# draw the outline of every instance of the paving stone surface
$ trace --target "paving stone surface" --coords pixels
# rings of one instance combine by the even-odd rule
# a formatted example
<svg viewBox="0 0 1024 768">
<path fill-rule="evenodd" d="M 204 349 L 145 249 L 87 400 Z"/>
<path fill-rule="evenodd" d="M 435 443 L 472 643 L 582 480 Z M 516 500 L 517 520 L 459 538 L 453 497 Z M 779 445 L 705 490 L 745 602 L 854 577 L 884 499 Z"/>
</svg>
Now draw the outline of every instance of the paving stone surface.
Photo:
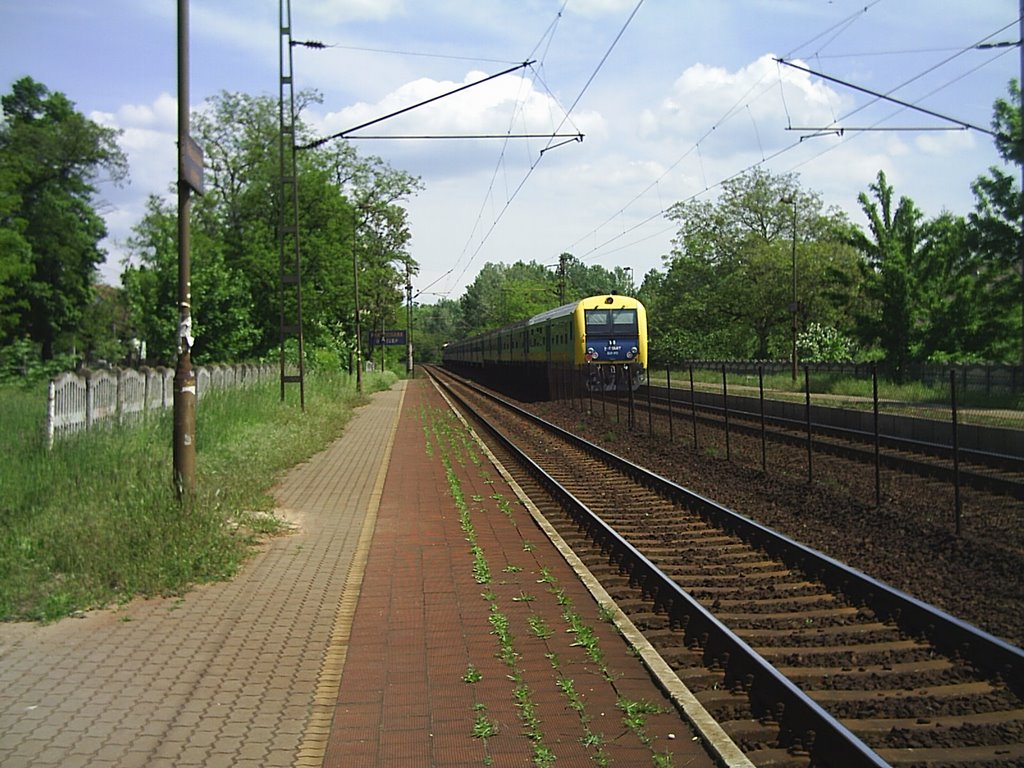
<svg viewBox="0 0 1024 768">
<path fill-rule="evenodd" d="M 590 593 L 487 458 L 472 445 L 463 426 L 448 415 L 444 401 L 428 382 L 417 380 L 409 385 L 353 624 L 324 765 L 334 767 L 587 765 L 648 766 L 672 753 L 665 765 L 711 766 L 714 762 L 613 626 L 605 621 Z M 639 731 L 626 725 L 622 705 L 642 702 L 648 710 Z M 571 627 L 580 625 L 594 633 L 593 645 Z M 501 634 L 496 619 L 507 619 L 508 631 Z M 486 560 L 488 577 L 484 580 L 479 560 Z"/>
<path fill-rule="evenodd" d="M 595 765 L 600 748 L 613 766 L 651 765 L 653 753 L 673 752 L 673 765 L 706 766 L 714 764 L 623 640 L 601 616 L 592 597 L 485 457 L 479 455 L 429 382 L 417 379 L 373 396 L 330 448 L 288 473 L 276 492 L 280 510 L 296 527 L 294 534 L 273 538 L 230 582 L 201 586 L 181 598 L 143 600 L 50 625 L 0 624 L 0 767 L 31 767 L 312 766 L 519 766 L 537 764 L 547 748 L 560 766 Z M 599 638 L 601 659 L 596 663 L 566 624 L 566 604 Z M 658 710 L 645 717 L 642 739 L 623 724 L 622 701 L 646 702 Z M 494 615 L 508 619 L 508 650 L 503 658 Z M 489 581 L 475 578 L 473 544 L 490 569 Z M 466 510 L 461 514 L 452 487 L 459 487 Z"/>
<path fill-rule="evenodd" d="M 290 472 L 275 493 L 282 511 L 298 528 L 293 534 L 271 539 L 231 582 L 201 586 L 179 599 L 137 600 L 118 610 L 106 610 L 48 625 L 0 624 L 0 765 L 9 768 L 28 766 L 148 767 L 175 766 L 296 766 L 306 742 L 319 682 L 338 619 L 339 604 L 369 509 L 377 502 L 405 389 L 404 382 L 358 409 L 343 436 L 322 453 Z"/>
</svg>

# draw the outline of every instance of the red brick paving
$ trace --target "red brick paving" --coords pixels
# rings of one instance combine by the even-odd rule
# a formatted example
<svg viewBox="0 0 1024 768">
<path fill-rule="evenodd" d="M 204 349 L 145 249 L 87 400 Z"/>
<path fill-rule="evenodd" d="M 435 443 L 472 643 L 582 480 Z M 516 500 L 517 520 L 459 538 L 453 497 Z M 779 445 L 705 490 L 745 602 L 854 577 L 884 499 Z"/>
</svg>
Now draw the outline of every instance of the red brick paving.
<svg viewBox="0 0 1024 768">
<path fill-rule="evenodd" d="M 440 459 L 440 447 L 432 433 L 433 455 L 427 453 L 425 426 L 445 420 L 442 401 L 426 381 L 413 381 L 372 397 L 331 447 L 289 472 L 276 491 L 281 511 L 298 526 L 292 535 L 273 538 L 230 582 L 201 586 L 181 598 L 144 600 L 45 626 L 0 625 L 0 766 L 179 767 L 284 768 L 288 766 L 481 766 L 530 765 L 534 745 L 525 737 L 512 694 L 511 670 L 495 657 L 499 645 L 488 624 L 490 602 L 472 576 L 472 560 Z M 579 719 L 554 687 L 555 674 L 544 653 L 557 653 L 562 673 L 571 677 L 615 765 L 651 765 L 650 751 L 624 732 L 615 702 L 619 694 L 670 706 L 612 628 L 599 620 L 594 602 L 521 505 L 512 504 L 514 525 L 491 497 L 515 498 L 493 467 L 455 464 L 477 535 L 492 570 L 494 601 L 511 620 L 521 672 L 530 687 L 546 745 L 558 756 L 558 766 L 592 764 Z M 596 630 L 615 684 L 609 687 L 567 633 L 552 596 L 536 581 L 544 564 Z M 647 728 L 657 750 L 671 749 L 675 766 L 711 764 L 675 713 L 651 717 Z M 498 730 L 486 743 L 471 736 L 478 704 Z M 554 633 L 546 642 L 534 637 L 525 621 L 532 612 L 542 616 Z M 475 685 L 461 680 L 471 663 L 484 675 Z M 502 570 L 510 563 L 523 570 L 513 573 Z"/>
<path fill-rule="evenodd" d="M 557 757 L 557 765 L 594 765 L 595 749 L 581 742 L 586 730 L 556 683 L 560 673 L 572 680 L 592 732 L 600 735 L 611 765 L 652 765 L 652 751 L 673 753 L 673 765 L 701 766 L 714 764 L 615 629 L 600 619 L 595 601 L 486 458 L 479 466 L 467 459 L 461 426 L 447 417 L 445 403 L 427 381 L 409 382 L 356 611 L 324 763 L 328 766 L 521 766 L 533 764 L 534 748 L 517 710 L 512 677 L 517 671 L 529 688 L 545 746 Z M 568 630 L 555 596 L 540 579 L 544 567 L 597 635 L 612 682 L 608 682 Z M 473 578 L 473 557 L 441 462 L 447 452 L 469 509 L 477 541 L 489 565 L 492 583 L 479 585 Z M 620 697 L 656 703 L 661 712 L 647 716 L 648 746 L 625 727 L 616 704 Z M 499 644 L 488 620 L 493 605 L 509 618 L 517 658 L 515 671 L 498 658 Z M 485 741 L 472 735 L 478 713 L 484 714 L 498 731 Z M 545 640 L 536 636 L 528 621 L 539 616 L 552 632 Z M 483 676 L 475 684 L 462 680 L 471 665 Z M 511 505 L 511 515 L 499 508 L 497 494 Z M 545 654 L 556 654 L 558 672 Z"/>
</svg>

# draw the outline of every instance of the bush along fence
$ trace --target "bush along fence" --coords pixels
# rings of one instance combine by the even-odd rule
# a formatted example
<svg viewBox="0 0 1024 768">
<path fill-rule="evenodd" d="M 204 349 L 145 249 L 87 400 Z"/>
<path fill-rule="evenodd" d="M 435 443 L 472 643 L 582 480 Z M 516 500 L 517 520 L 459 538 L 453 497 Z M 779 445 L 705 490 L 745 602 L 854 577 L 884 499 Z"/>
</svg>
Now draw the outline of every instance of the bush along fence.
<svg viewBox="0 0 1024 768">
<path fill-rule="evenodd" d="M 55 439 L 108 424 L 126 424 L 143 417 L 146 412 L 172 407 L 174 369 L 160 368 L 84 370 L 80 372 L 64 372 L 49 381 L 46 429 L 48 446 L 52 447 Z M 242 365 L 199 366 L 195 368 L 198 400 L 212 391 L 276 380 L 280 370 L 274 365 Z"/>
</svg>

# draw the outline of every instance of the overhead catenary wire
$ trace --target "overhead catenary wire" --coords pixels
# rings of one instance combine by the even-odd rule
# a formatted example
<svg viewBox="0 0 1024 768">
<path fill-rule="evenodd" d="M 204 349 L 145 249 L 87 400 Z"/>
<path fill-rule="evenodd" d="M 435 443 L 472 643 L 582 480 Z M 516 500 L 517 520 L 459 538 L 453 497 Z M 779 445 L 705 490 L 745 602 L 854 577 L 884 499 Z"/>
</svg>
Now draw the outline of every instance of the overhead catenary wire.
<svg viewBox="0 0 1024 768">
<path fill-rule="evenodd" d="M 593 230 L 572 243 L 571 248 L 575 248 L 580 242 L 591 237 L 643 197 L 663 180 L 691 154 L 697 154 L 703 184 L 703 188 L 682 202 L 688 202 L 724 183 L 728 178 L 709 186 L 704 169 L 703 158 L 700 150 L 701 144 L 719 128 L 725 124 L 744 106 L 749 110 L 748 96 L 766 79 L 764 75 L 748 87 L 746 91 L 679 157 L 656 179 L 621 208 L 606 219 Z M 875 1 L 858 10 L 799 46 L 795 50 L 803 47 L 838 29 L 845 30 L 855 20 L 864 14 L 881 0 Z M 585 259 L 592 257 L 606 245 L 620 239 L 630 232 L 634 227 L 585 252 L 578 258 Z M 664 215 L 668 210 L 663 205 L 658 212 L 642 220 L 638 226 L 643 226 Z M 750 166 L 747 170 L 765 163 L 769 158 L 765 158 L 762 149 L 762 160 Z M 795 142 L 782 151 L 788 151 L 798 146 L 800 142 Z M 660 234 L 674 227 L 670 226 L 658 233 Z M 785 108 L 785 95 L 782 91 L 782 100 Z M 763 90 L 755 99 L 765 94 Z M 778 156 L 778 152 L 770 157 Z M 779 83 L 781 89 L 781 77 Z"/>
<path fill-rule="evenodd" d="M 524 176 L 511 193 L 507 195 L 505 203 L 497 214 L 456 279 L 456 283 L 461 280 L 484 246 L 511 205 L 532 175 L 547 151 L 553 148 L 549 139 L 548 145 L 544 147 L 535 161 L 531 163 Z M 644 0 L 638 0 L 637 3 L 569 108 L 552 135 L 557 134 L 569 119 L 572 113 L 594 81 L 643 4 Z M 565 3 L 557 14 L 556 21 L 561 18 Z M 554 24 L 548 30 L 553 30 Z"/>
<path fill-rule="evenodd" d="M 458 275 L 459 281 L 468 269 L 479 250 L 470 253 L 474 236 L 480 226 L 489 203 L 493 206 L 493 193 L 498 175 L 504 166 L 504 159 L 509 145 L 506 140 L 499 153 L 487 190 L 484 195 L 469 235 L 457 259 L 445 275 L 453 274 L 467 256 L 469 260 Z M 546 45 L 544 54 L 539 57 L 542 63 L 560 22 L 568 0 L 564 0 L 561 7 L 530 52 L 529 59 L 534 59 L 542 45 Z M 511 133 L 520 109 L 520 98 L 517 97 L 509 122 L 508 132 Z M 536 68 L 531 67 L 535 82 L 539 81 L 544 84 Z M 481 245 L 493 229 L 493 225 L 481 241 Z M 492 221 L 499 215 L 492 212 Z M 510 194 L 506 189 L 506 202 Z M 557 102 L 552 94 L 552 99 Z"/>
<path fill-rule="evenodd" d="M 965 121 L 943 115 L 935 111 L 895 98 L 891 94 L 918 80 L 972 50 L 976 50 L 988 40 L 1017 24 L 1018 20 L 1014 21 L 1000 28 L 971 44 L 958 49 L 956 53 L 941 60 L 912 77 L 893 87 L 886 93 L 877 92 L 845 81 L 836 77 L 819 72 L 786 60 L 784 56 L 775 60 L 780 64 L 800 70 L 821 78 L 873 96 L 878 100 L 885 100 L 953 123 L 994 136 L 994 132 L 984 129 Z M 863 104 L 840 119 L 845 119 L 867 107 Z"/>
<path fill-rule="evenodd" d="M 821 78 L 869 95 L 873 96 L 877 99 L 888 101 L 909 109 L 915 110 L 940 119 L 958 124 L 964 127 L 994 136 L 998 135 L 991 130 L 983 128 L 966 121 L 951 117 L 870 89 L 850 83 L 838 78 L 821 73 L 785 60 L 779 59 L 779 63 L 808 73 Z"/>
<path fill-rule="evenodd" d="M 981 40 L 963 48 L 941 50 L 956 50 L 955 54 L 943 60 L 896 87 L 898 89 L 916 80 L 970 50 L 983 50 L 990 48 L 1003 49 L 998 56 L 981 63 L 920 98 L 925 98 L 998 59 L 1010 49 L 1019 45 L 1015 43 L 985 44 L 985 42 L 1017 23 L 1017 20 L 993 32 Z M 592 238 L 613 219 L 621 215 L 625 209 L 637 203 L 648 191 L 662 180 L 689 155 L 696 151 L 701 163 L 701 172 L 703 177 L 703 156 L 701 146 L 709 134 L 717 127 L 723 124 L 742 99 L 735 104 L 679 158 L 665 172 L 638 194 L 623 208 L 619 209 L 595 229 L 573 242 L 574 247 Z M 666 226 L 653 235 L 639 240 L 631 240 L 628 245 L 616 245 L 641 228 L 648 226 L 660 216 L 666 214 L 668 209 L 659 204 L 660 211 L 644 218 L 634 226 L 621 233 L 616 234 L 597 244 L 578 256 L 583 259 L 597 258 L 604 254 L 611 253 L 663 234 L 674 229 L 674 225 Z M 705 178 L 702 190 L 679 201 L 686 203 L 698 198 L 728 181 L 752 170 L 765 165 L 797 148 L 804 137 L 799 140 L 785 146 L 756 162 L 750 164 L 741 171 L 710 185 Z M 813 157 L 796 164 L 790 170 L 803 166 L 817 158 L 842 146 L 856 134 L 862 131 L 881 130 L 878 125 L 891 118 L 900 111 L 916 106 L 909 103 L 905 107 L 883 118 L 869 128 L 848 128 L 844 131 L 822 129 L 822 133 L 841 133 L 841 140 L 831 144 Z M 877 0 L 811 39 L 812 42 L 821 38 L 835 29 L 848 27 L 853 17 L 862 15 L 881 0 Z M 786 103 L 784 89 L 779 94 L 788 117 L 789 111 Z M 947 130 L 970 130 L 966 127 L 947 128 Z M 800 50 L 809 44 L 805 43 L 792 50 Z M 866 107 L 863 105 L 849 114 L 852 114 Z M 836 36 L 831 36 L 828 41 L 833 42 Z M 820 50 L 811 55 L 820 56 Z M 957 124 L 968 121 L 956 120 Z M 969 128 L 978 128 L 971 123 Z M 781 76 L 779 82 L 780 89 L 782 84 Z M 758 133 L 758 144 L 761 138 Z M 613 251 L 610 246 L 616 246 Z M 986 133 L 993 133 L 982 129 Z"/>
<path fill-rule="evenodd" d="M 571 142 L 582 142 L 583 134 L 578 131 L 574 134 L 560 134 L 556 131 L 550 134 L 514 133 L 510 131 L 502 135 L 487 134 L 465 135 L 426 135 L 408 136 L 386 135 L 361 135 L 354 132 L 426 105 L 523 68 L 530 67 L 535 61 L 529 58 L 503 71 L 433 97 L 356 126 L 296 147 L 296 149 L 313 149 L 335 139 L 343 138 L 360 139 L 394 139 L 399 138 L 428 139 L 499 138 L 504 139 L 507 145 L 508 140 L 515 138 L 548 138 L 548 146 L 541 150 L 541 157 L 547 149 L 552 149 L 551 141 L 556 138 L 566 139 L 557 146 Z M 319 50 L 331 47 L 346 47 L 338 45 L 330 46 L 319 41 L 293 41 L 291 45 Z M 563 5 L 545 35 L 552 34 L 568 0 L 564 0 Z M 431 287 L 445 277 L 455 271 L 453 267 L 427 287 Z"/>
<path fill-rule="evenodd" d="M 455 61 L 464 61 L 510 65 L 518 63 L 513 60 L 484 57 L 434 53 L 433 52 L 402 50 L 340 44 L 329 44 L 318 41 L 294 41 L 292 45 L 321 49 L 335 49 L 394 55 L 406 57 L 415 57 L 434 58 Z"/>
<path fill-rule="evenodd" d="M 313 141 L 296 148 L 300 149 L 308 149 L 315 148 L 335 139 L 344 138 L 357 131 L 387 120 L 418 108 L 493 80 L 516 71 L 530 66 L 533 62 L 528 60 L 497 73 L 485 77 L 481 79 L 458 87 L 438 95 L 350 128 Z"/>
</svg>

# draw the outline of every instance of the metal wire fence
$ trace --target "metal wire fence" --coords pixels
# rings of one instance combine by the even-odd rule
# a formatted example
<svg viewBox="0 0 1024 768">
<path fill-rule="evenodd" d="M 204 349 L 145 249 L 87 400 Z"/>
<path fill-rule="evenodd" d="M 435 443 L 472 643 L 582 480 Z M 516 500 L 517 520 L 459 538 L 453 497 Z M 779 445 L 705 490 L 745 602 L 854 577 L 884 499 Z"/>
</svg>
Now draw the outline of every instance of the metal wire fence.
<svg viewBox="0 0 1024 768">
<path fill-rule="evenodd" d="M 957 367 L 907 386 L 891 386 L 874 367 L 803 366 L 794 384 L 788 365 L 721 363 L 716 371 L 705 363 L 647 371 L 645 388 L 616 393 L 586 391 L 583 377 L 566 368 L 554 392 L 556 399 L 569 400 L 604 419 L 655 438 L 690 443 L 694 449 L 724 452 L 726 459 L 759 462 L 762 472 L 778 466 L 784 452 L 787 471 L 793 471 L 795 456 L 802 455 L 808 484 L 815 482 L 815 464 L 825 456 L 841 457 L 874 468 L 874 504 L 882 504 L 882 473 L 932 478 L 952 489 L 956 532 L 961 532 L 962 490 L 969 487 L 1019 502 L 1024 500 L 1024 411 L 1014 406 L 1014 374 Z M 744 441 L 743 457 L 734 457 L 734 442 Z"/>
</svg>

